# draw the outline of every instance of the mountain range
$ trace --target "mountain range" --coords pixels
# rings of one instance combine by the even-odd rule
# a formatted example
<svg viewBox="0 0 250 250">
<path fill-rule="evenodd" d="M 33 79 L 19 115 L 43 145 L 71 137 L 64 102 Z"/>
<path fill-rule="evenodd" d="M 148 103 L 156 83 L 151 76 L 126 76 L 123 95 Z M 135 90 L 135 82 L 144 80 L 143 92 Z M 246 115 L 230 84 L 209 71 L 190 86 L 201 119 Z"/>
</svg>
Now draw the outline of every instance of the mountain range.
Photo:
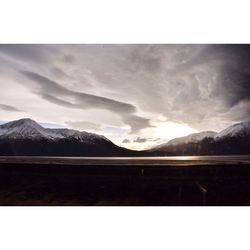
<svg viewBox="0 0 250 250">
<path fill-rule="evenodd" d="M 179 156 L 186 155 L 230 155 L 234 154 L 241 155 L 250 154 L 250 121 L 245 122 L 237 123 L 225 129 L 218 133 L 212 131 L 208 131 L 197 133 L 192 134 L 187 136 L 174 139 L 166 143 L 157 146 L 147 151 L 154 155 L 181 155 Z"/>
<path fill-rule="evenodd" d="M 192 134 L 187 136 L 174 139 L 168 142 L 154 147 L 148 150 L 140 151 L 130 150 L 116 145 L 104 136 L 86 132 L 82 132 L 70 129 L 56 129 L 44 128 L 36 122 L 30 119 L 22 119 L 10 122 L 0 125 L 0 155 L 8 156 L 12 155 L 17 156 L 148 156 L 187 155 L 205 155 L 250 154 L 250 121 L 235 124 L 219 132 L 208 131 Z"/>
<path fill-rule="evenodd" d="M 110 141 L 110 140 L 103 136 L 91 133 L 68 129 L 52 129 L 43 127 L 36 122 L 30 119 L 19 119 L 21 120 L 14 121 L 0 125 L 0 155 L 30 156 L 132 156 L 138 152 L 119 147 Z"/>
</svg>

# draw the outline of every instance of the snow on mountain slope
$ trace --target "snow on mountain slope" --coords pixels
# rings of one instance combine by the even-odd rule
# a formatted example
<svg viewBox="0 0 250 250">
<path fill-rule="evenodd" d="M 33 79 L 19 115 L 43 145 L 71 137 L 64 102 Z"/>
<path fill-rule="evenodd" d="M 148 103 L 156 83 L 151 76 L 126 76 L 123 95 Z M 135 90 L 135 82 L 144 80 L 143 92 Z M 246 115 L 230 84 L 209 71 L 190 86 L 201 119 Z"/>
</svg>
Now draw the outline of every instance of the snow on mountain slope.
<svg viewBox="0 0 250 250">
<path fill-rule="evenodd" d="M 86 132 L 80 132 L 76 130 L 66 129 L 53 129 L 45 128 L 40 125 L 34 121 L 30 119 L 19 119 L 21 120 L 14 121 L 0 125 L 0 138 L 17 139 L 29 139 L 36 140 L 45 139 L 49 140 L 70 139 L 75 139 L 79 141 L 84 142 L 92 143 L 98 140 L 103 140 L 110 141 L 106 137 Z"/>
<path fill-rule="evenodd" d="M 203 140 L 205 138 L 213 138 L 215 137 L 217 133 L 213 131 L 205 131 L 203 132 L 191 134 L 187 136 L 177 138 L 173 139 L 166 143 L 160 145 L 154 148 L 154 149 L 158 149 L 163 148 L 169 146 L 173 146 L 188 143 L 193 142 L 197 142 Z"/>
<path fill-rule="evenodd" d="M 151 149 L 151 151 L 162 150 L 164 150 L 172 146 L 177 146 L 194 142 L 194 143 L 197 142 L 201 141 L 205 138 L 211 138 L 216 142 L 222 141 L 225 139 L 229 139 L 233 138 L 240 139 L 245 139 L 250 138 L 250 121 L 245 121 L 247 122 L 243 122 L 235 124 L 225 129 L 218 133 L 212 131 L 208 131 L 199 133 L 192 134 L 187 136 L 173 139 L 168 142 L 155 147 Z"/>
<path fill-rule="evenodd" d="M 248 122 L 243 122 L 235 124 L 225 129 L 218 133 L 215 137 L 216 140 L 227 137 L 241 137 L 250 136 L 250 121 L 246 121 Z"/>
<path fill-rule="evenodd" d="M 204 132 L 196 133 L 188 135 L 188 136 L 177 138 L 174 139 L 169 141 L 167 144 L 170 145 L 175 145 L 180 144 L 193 142 L 197 142 L 203 140 L 205 138 L 212 138 L 218 133 L 211 131 L 206 131 Z"/>
</svg>

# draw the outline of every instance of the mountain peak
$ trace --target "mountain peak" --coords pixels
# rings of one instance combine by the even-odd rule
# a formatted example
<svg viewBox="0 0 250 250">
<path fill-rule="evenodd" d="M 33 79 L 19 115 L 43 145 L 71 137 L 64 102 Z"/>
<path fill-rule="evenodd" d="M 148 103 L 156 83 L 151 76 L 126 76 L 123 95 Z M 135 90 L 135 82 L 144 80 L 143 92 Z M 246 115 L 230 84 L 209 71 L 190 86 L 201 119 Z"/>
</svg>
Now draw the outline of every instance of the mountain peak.
<svg viewBox="0 0 250 250">
<path fill-rule="evenodd" d="M 180 137 L 175 138 L 171 140 L 166 143 L 159 145 L 153 148 L 154 149 L 158 149 L 163 147 L 172 146 L 183 144 L 186 144 L 192 142 L 197 142 L 202 140 L 206 138 L 213 138 L 217 133 L 213 131 L 204 131 L 202 132 L 201 132 L 190 134 L 186 136 Z"/>
<path fill-rule="evenodd" d="M 247 135 L 250 135 L 250 121 L 244 121 L 246 122 L 242 122 L 234 124 L 218 133 L 215 138 L 218 139 L 224 137 L 235 137 L 233 136 L 243 137 Z"/>
<path fill-rule="evenodd" d="M 2 138 L 6 137 L 7 138 L 19 139 L 30 138 L 43 138 L 45 134 L 45 128 L 44 128 L 36 122 L 33 120 L 29 118 L 25 118 L 6 123 L 0 126 L 0 137 Z"/>
<path fill-rule="evenodd" d="M 22 126 L 26 126 L 41 127 L 37 122 L 29 118 L 24 118 L 17 120 L 6 123 L 1 125 L 0 127 L 5 128 L 17 127 Z"/>
<path fill-rule="evenodd" d="M 39 140 L 43 139 L 50 140 L 54 140 L 52 141 L 63 139 L 70 140 L 74 140 L 91 144 L 102 141 L 110 141 L 104 136 L 86 132 L 84 131 L 81 132 L 76 130 L 68 129 L 52 129 L 43 127 L 35 121 L 29 118 L 24 118 L 18 120 L 9 122 L 2 125 L 0 125 L 0 139 L 6 138 L 11 139 L 26 139 Z"/>
</svg>

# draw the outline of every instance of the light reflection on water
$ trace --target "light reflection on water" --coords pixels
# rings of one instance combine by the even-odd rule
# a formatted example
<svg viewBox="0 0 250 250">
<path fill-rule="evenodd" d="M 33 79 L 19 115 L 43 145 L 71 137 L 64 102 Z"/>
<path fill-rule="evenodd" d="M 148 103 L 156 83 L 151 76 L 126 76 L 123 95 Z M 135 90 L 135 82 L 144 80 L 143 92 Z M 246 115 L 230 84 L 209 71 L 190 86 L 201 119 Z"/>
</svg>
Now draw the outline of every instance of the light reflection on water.
<svg viewBox="0 0 250 250">
<path fill-rule="evenodd" d="M 221 160 L 225 161 L 225 160 L 246 159 L 250 159 L 250 155 L 220 155 L 216 156 L 167 156 L 139 157 L 58 157 L 58 158 L 63 159 L 61 158 L 70 159 L 95 160 L 107 160 L 132 161 L 216 161 Z M 57 158 L 56 156 L 51 158 Z"/>
<path fill-rule="evenodd" d="M 167 157 L 167 159 L 165 158 L 167 160 L 174 160 L 183 161 L 194 160 L 198 160 L 201 158 L 198 156 L 175 156 L 173 157 Z"/>
<path fill-rule="evenodd" d="M 20 156 L 10 157 L 0 156 L 0 163 L 23 163 L 30 164 L 34 163 L 41 164 L 58 164 L 81 165 L 137 165 L 186 165 L 204 165 L 227 164 L 250 164 L 250 155 L 226 155 L 224 156 L 177 156 L 155 157 L 41 157 L 37 156 L 29 157 L 24 157 Z"/>
</svg>

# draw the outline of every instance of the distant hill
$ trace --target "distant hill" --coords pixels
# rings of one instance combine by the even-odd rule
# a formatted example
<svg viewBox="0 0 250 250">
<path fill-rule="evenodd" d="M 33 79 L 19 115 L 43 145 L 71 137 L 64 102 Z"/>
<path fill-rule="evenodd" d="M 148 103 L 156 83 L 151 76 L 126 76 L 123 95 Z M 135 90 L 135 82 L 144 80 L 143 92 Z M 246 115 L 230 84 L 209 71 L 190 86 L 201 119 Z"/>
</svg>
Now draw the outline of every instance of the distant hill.
<svg viewBox="0 0 250 250">
<path fill-rule="evenodd" d="M 165 155 L 218 155 L 241 154 L 250 154 L 250 121 L 238 123 L 231 126 L 225 129 L 218 133 L 210 131 L 192 134 L 184 137 L 178 138 L 172 140 L 167 143 L 162 144 L 151 149 L 147 151 L 154 155 L 160 156 Z"/>
<path fill-rule="evenodd" d="M 18 156 L 131 156 L 140 154 L 140 152 L 130 150 L 117 146 L 105 137 L 100 135 L 68 129 L 51 129 L 43 127 L 36 122 L 30 119 L 19 119 L 21 120 L 14 121 L 0 125 L 0 155 L 11 156 L 11 155 Z"/>
</svg>

